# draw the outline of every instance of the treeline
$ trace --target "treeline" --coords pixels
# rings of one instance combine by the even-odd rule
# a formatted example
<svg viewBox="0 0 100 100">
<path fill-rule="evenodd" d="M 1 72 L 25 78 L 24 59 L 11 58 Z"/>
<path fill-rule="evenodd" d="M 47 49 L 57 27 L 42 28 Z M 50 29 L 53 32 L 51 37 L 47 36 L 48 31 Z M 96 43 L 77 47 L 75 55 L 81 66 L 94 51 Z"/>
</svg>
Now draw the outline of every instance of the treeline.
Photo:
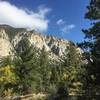
<svg viewBox="0 0 100 100">
<path fill-rule="evenodd" d="M 45 49 L 45 47 L 40 51 L 39 51 L 34 47 L 30 44 L 29 40 L 25 38 L 23 38 L 19 43 L 16 50 L 16 56 L 12 59 L 9 57 L 2 59 L 0 66 L 0 93 L 2 96 L 5 95 L 21 95 L 35 93 L 55 93 L 59 87 L 63 86 L 64 89 L 68 90 L 69 93 L 75 92 L 73 93 L 79 93 L 83 92 L 81 91 L 84 87 L 83 88 L 84 80 L 85 72 L 86 72 L 85 68 L 83 65 L 82 57 L 80 53 L 74 44 L 70 43 L 69 46 L 67 46 L 64 57 L 63 56 L 61 62 L 53 63 Z"/>
</svg>

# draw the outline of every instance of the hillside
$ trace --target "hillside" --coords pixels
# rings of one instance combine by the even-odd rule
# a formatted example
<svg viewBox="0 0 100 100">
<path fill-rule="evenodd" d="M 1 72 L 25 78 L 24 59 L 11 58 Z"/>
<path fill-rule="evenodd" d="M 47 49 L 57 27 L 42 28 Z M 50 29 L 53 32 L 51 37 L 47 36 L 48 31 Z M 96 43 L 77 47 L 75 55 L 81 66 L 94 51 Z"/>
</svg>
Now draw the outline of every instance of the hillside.
<svg viewBox="0 0 100 100">
<path fill-rule="evenodd" d="M 46 51 L 49 52 L 50 57 L 53 59 L 59 59 L 59 57 L 63 56 L 65 50 L 68 45 L 69 47 L 69 44 L 70 42 L 66 40 L 61 39 L 51 36 L 45 35 L 41 33 L 39 33 L 33 30 L 29 31 L 25 30 L 27 29 L 21 28 L 14 28 L 10 26 L 6 25 L 0 25 L 0 44 L 1 42 L 0 49 L 0 54 L 1 58 L 3 56 L 14 55 L 14 54 L 16 51 L 16 49 L 20 40 L 24 37 L 26 37 L 30 42 L 33 46 L 40 50 L 42 50 L 43 47 L 45 47 Z"/>
<path fill-rule="evenodd" d="M 0 62 L 1 70 L 0 68 L 0 73 L 2 73 L 2 77 L 1 75 L 0 80 L 1 84 L 3 82 L 5 88 L 6 88 L 7 94 L 14 95 L 14 93 L 17 93 L 23 95 L 23 94 L 38 93 L 45 93 L 47 94 L 59 91 L 59 85 L 64 86 L 60 88 L 66 88 L 66 90 L 62 90 L 67 93 L 67 88 L 69 94 L 77 94 L 85 91 L 79 90 L 82 89 L 83 83 L 81 80 L 81 76 L 82 78 L 85 73 L 85 69 L 82 67 L 84 64 L 84 60 L 82 60 L 82 50 L 76 45 L 73 42 L 61 39 L 51 36 L 45 35 L 41 33 L 39 33 L 33 30 L 29 31 L 25 29 L 21 28 L 14 28 L 6 25 L 2 25 L 1 27 L 0 25 L 0 43 L 1 41 L 0 50 L 0 58 L 1 58 Z M 6 95 L 5 90 L 4 88 L 3 90 L 3 94 Z M 16 88 L 18 89 L 16 92 Z M 6 84 L 7 85 L 7 89 L 6 86 Z M 9 87 L 11 86 L 12 88 Z"/>
</svg>

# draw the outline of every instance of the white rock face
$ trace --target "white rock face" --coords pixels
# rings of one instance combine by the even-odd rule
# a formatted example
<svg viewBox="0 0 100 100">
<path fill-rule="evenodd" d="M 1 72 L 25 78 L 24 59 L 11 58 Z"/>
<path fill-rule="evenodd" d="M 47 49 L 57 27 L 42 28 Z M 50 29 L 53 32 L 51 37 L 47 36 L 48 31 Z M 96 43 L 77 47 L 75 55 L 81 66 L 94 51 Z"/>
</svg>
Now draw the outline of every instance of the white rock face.
<svg viewBox="0 0 100 100">
<path fill-rule="evenodd" d="M 22 31 L 24 32 L 20 32 L 16 35 L 15 36 L 12 40 L 12 43 L 15 48 L 16 46 L 20 40 L 24 37 L 27 37 L 32 45 L 37 48 L 41 50 L 42 50 L 43 47 L 45 47 L 45 50 L 48 52 L 53 52 L 51 53 L 58 56 L 62 56 L 66 48 L 67 45 L 68 47 L 69 43 L 67 40 L 64 40 L 60 39 L 50 36 L 43 35 L 37 32 L 33 31 L 24 31 L 26 32 Z"/>
<path fill-rule="evenodd" d="M 60 39 L 50 36 L 41 35 L 37 33 L 33 33 L 30 37 L 29 39 L 31 43 L 31 44 L 35 46 L 41 50 L 43 47 L 44 46 L 46 50 L 46 51 L 51 52 L 59 56 L 62 56 L 66 48 L 67 45 L 68 47 L 69 43 L 66 39 L 66 41 L 61 39 Z"/>
<path fill-rule="evenodd" d="M 47 46 L 45 39 L 45 35 L 44 37 L 38 34 L 34 34 L 34 33 L 29 37 L 29 41 L 32 42 L 30 43 L 41 50 L 43 47 L 44 46 L 46 50 L 46 51 L 50 51 L 50 49 L 48 45 Z"/>
<path fill-rule="evenodd" d="M 0 26 L 0 56 L 4 56 L 13 55 L 15 51 L 14 48 L 19 48 L 17 47 L 20 40 L 24 37 L 28 38 L 30 42 L 32 45 L 40 50 L 42 50 L 43 47 L 45 47 L 45 49 L 48 53 L 49 51 L 49 54 L 50 58 L 54 59 L 58 59 L 59 57 L 63 56 L 64 53 L 67 46 L 69 46 L 69 44 L 70 42 L 66 40 L 56 38 L 52 36 L 47 36 L 39 33 L 35 31 L 30 31 L 24 30 L 13 28 L 9 26 Z M 9 38 L 12 36 L 13 33 L 13 38 Z M 12 30 L 14 31 L 11 31 Z M 11 33 L 8 33 L 9 32 Z"/>
<path fill-rule="evenodd" d="M 0 29 L 0 57 L 8 56 L 9 55 L 13 55 L 13 47 L 11 43 L 10 42 L 9 38 L 4 29 Z"/>
</svg>

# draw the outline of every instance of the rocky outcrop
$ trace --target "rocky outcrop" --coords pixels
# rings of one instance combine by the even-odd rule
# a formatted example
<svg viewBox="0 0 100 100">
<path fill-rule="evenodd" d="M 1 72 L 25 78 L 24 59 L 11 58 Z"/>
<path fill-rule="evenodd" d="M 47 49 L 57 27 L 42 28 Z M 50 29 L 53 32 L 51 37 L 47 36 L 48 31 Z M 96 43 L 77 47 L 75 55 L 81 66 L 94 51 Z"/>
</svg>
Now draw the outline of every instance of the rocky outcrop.
<svg viewBox="0 0 100 100">
<path fill-rule="evenodd" d="M 69 46 L 69 44 L 70 42 L 66 40 L 56 38 L 56 37 L 51 36 L 47 36 L 37 32 L 33 30 L 32 31 L 28 31 L 25 29 L 14 28 L 6 25 L 1 25 L 0 28 L 0 56 L 14 55 L 15 51 L 14 48 L 19 47 L 17 47 L 20 40 L 24 37 L 28 38 L 30 42 L 32 45 L 40 50 L 44 47 L 45 47 L 45 49 L 48 53 L 49 51 L 49 56 L 53 59 L 57 59 L 63 55 L 67 46 Z"/>
<path fill-rule="evenodd" d="M 0 29 L 0 58 L 5 56 L 12 55 L 13 55 L 14 51 L 13 45 L 11 44 L 8 36 L 5 31 L 5 29 L 1 28 Z"/>
</svg>

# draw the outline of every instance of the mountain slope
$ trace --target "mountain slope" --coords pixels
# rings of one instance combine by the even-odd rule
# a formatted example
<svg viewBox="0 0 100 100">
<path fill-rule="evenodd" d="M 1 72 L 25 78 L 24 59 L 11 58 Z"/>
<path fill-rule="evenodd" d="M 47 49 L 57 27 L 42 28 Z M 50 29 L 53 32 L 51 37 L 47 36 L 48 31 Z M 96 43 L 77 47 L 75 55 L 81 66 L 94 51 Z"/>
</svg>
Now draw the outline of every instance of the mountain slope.
<svg viewBox="0 0 100 100">
<path fill-rule="evenodd" d="M 2 56 L 15 55 L 13 54 L 17 51 L 15 49 L 19 47 L 17 47 L 20 40 L 24 37 L 28 38 L 30 42 L 34 47 L 38 48 L 38 50 L 42 50 L 43 47 L 45 47 L 46 51 L 49 52 L 50 57 L 53 59 L 59 59 L 64 54 L 66 47 L 68 47 L 70 42 L 66 40 L 56 38 L 56 37 L 51 36 L 47 36 L 37 32 L 33 30 L 31 31 L 27 31 L 26 29 L 20 28 L 15 28 L 5 25 L 0 25 L 0 44 L 1 42 L 0 47 L 0 54 L 1 58 Z M 76 48 L 77 50 L 77 47 Z"/>
</svg>

